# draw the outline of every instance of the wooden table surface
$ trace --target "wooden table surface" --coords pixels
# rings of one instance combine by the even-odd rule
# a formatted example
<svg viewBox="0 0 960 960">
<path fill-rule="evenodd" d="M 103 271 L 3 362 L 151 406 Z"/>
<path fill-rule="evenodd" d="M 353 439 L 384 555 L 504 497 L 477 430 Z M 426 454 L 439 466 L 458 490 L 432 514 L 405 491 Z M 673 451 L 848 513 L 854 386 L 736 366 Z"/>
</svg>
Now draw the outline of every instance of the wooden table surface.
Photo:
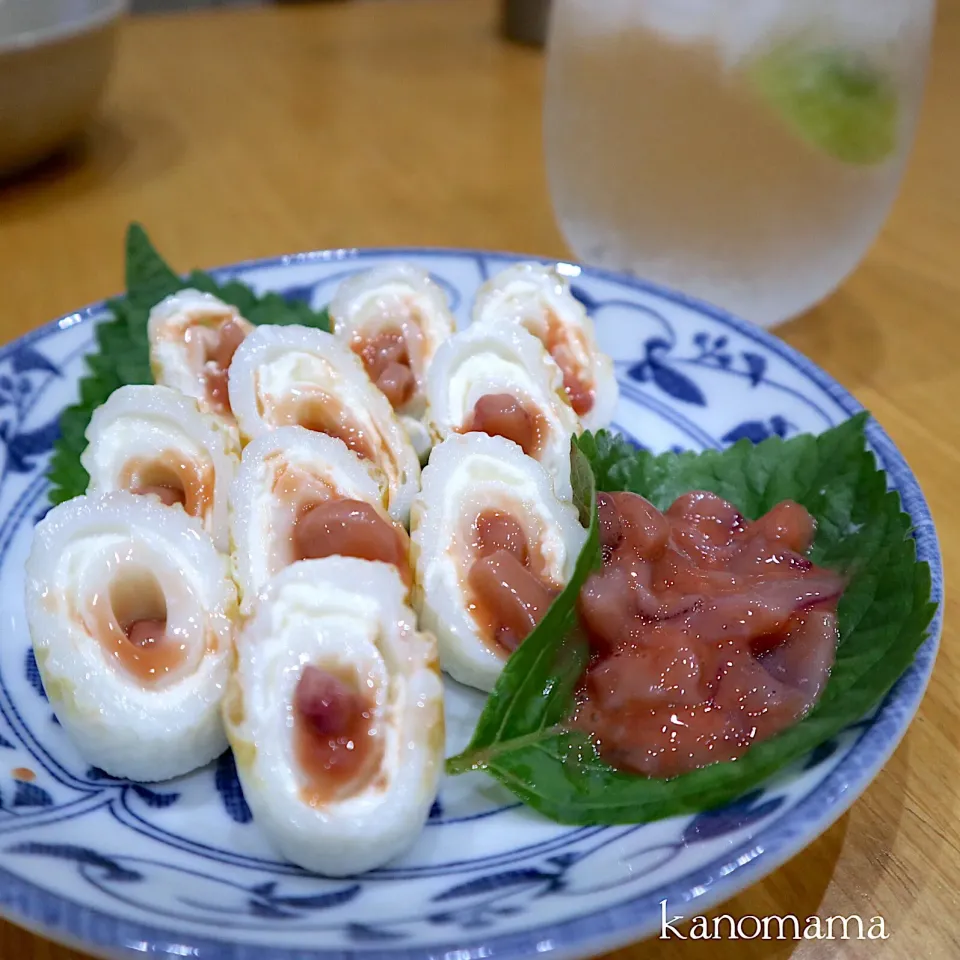
<svg viewBox="0 0 960 960">
<path fill-rule="evenodd" d="M 127 221 L 139 218 L 177 266 L 187 268 L 310 248 L 375 245 L 472 246 L 568 256 L 551 214 L 540 153 L 541 55 L 498 40 L 494 0 L 406 0 L 389 3 L 324 4 L 138 19 L 123 29 L 117 70 L 100 117 L 80 152 L 0 189 L 0 339 L 6 340 L 71 309 L 121 289 L 121 242 Z M 854 276 L 826 303 L 781 329 L 782 335 L 852 390 L 889 431 L 917 473 L 937 518 L 948 578 L 960 567 L 960 514 L 955 497 L 960 464 L 960 127 L 955 101 L 960 87 L 960 0 L 942 0 L 928 93 L 916 147 L 901 196 L 877 244 Z M 954 599 L 949 599 L 939 664 L 917 720 L 885 770 L 846 816 L 796 858 L 722 908 L 735 915 L 882 915 L 890 938 L 882 941 L 650 943 L 619 950 L 615 960 L 710 958 L 917 960 L 960 957 L 960 829 L 960 669 Z M 0 922 L 0 957 L 6 960 L 76 960 L 76 954 Z"/>
</svg>

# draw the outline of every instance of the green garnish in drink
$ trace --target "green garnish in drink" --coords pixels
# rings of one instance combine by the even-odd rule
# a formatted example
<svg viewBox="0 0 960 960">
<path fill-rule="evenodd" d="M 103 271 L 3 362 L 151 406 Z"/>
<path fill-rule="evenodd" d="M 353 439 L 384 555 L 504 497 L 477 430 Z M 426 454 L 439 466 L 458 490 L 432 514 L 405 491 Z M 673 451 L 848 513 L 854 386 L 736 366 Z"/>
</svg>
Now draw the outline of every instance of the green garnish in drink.
<svg viewBox="0 0 960 960">
<path fill-rule="evenodd" d="M 897 93 L 890 76 L 854 52 L 840 49 L 816 49 L 790 44 L 779 47 L 756 60 L 749 69 L 749 76 L 760 94 L 801 137 L 842 162 L 861 165 L 877 164 L 889 158 L 897 144 L 899 105 Z"/>
</svg>

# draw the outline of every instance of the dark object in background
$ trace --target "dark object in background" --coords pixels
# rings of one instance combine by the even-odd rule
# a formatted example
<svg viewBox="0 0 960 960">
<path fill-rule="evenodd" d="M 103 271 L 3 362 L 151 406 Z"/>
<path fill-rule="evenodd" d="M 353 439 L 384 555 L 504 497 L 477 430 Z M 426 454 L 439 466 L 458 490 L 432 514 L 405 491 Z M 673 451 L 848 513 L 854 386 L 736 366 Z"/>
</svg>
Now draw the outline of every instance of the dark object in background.
<svg viewBox="0 0 960 960">
<path fill-rule="evenodd" d="M 195 9 L 214 7 L 239 6 L 248 6 L 260 4 L 263 0 L 131 0 L 131 12 L 135 14 L 144 13 L 171 13 Z"/>
<path fill-rule="evenodd" d="M 516 42 L 543 47 L 545 41 L 551 0 L 501 0 L 501 31 L 506 38 Z"/>
<path fill-rule="evenodd" d="M 36 164 L 74 141 L 87 126 L 101 97 L 114 60 L 116 27 L 125 6 L 120 0 L 84 0 L 78 3 L 61 0 L 27 0 L 15 3 L 0 2 L 0 176 L 6 176 Z"/>
</svg>

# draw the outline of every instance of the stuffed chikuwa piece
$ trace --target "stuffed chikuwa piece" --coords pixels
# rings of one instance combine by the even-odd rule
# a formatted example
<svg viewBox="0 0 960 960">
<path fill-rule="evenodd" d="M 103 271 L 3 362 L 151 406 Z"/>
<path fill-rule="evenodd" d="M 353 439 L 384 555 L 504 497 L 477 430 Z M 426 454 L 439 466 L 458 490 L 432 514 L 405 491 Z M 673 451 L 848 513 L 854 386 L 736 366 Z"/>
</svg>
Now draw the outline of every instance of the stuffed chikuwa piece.
<svg viewBox="0 0 960 960">
<path fill-rule="evenodd" d="M 564 392 L 561 371 L 537 338 L 515 323 L 508 320 L 484 326 L 474 325 L 450 338 L 438 351 L 428 375 L 428 418 L 434 438 L 439 442 L 452 435 L 477 432 L 501 436 L 515 443 L 523 452 L 541 464 L 553 479 L 554 490 L 560 499 L 569 500 L 572 495 L 570 476 L 570 438 L 581 431 L 580 423 Z"/>
<path fill-rule="evenodd" d="M 358 456 L 379 468 L 386 480 L 389 513 L 404 524 L 420 480 L 420 461 L 410 439 L 384 394 L 372 383 L 359 357 L 333 335 L 317 329 L 293 325 L 259 327 L 239 346 L 230 368 L 229 395 L 244 443 L 278 427 L 294 425 L 339 438 Z"/>
<path fill-rule="evenodd" d="M 425 460 L 431 445 L 429 433 L 422 419 L 426 408 L 426 376 L 436 351 L 456 330 L 445 292 L 425 271 L 411 264 L 395 263 L 360 272 L 343 281 L 332 300 L 329 309 L 335 335 L 360 357 L 369 376 L 387 397 L 413 441 L 421 460 Z"/>
<path fill-rule="evenodd" d="M 203 412 L 195 399 L 166 386 L 131 385 L 118 388 L 94 413 L 86 432 L 88 444 L 80 460 L 90 477 L 87 493 L 93 495 L 122 490 L 154 498 L 169 506 L 178 506 L 199 521 L 220 551 L 228 551 L 228 494 L 239 459 L 239 447 L 235 432 L 216 416 Z"/>
<path fill-rule="evenodd" d="M 595 431 L 610 424 L 618 400 L 619 392 L 611 358 L 599 348 L 593 322 L 583 305 L 573 294 L 569 281 L 554 265 L 530 262 L 516 264 L 502 271 L 483 284 L 476 298 L 473 314 L 474 323 L 482 327 L 507 321 L 521 325 L 542 342 L 562 372 L 563 382 L 569 400 L 585 429 Z"/>
<path fill-rule="evenodd" d="M 227 746 L 219 709 L 230 667 L 237 594 L 228 574 L 226 557 L 218 552 L 198 521 L 153 499 L 117 491 L 98 497 L 81 496 L 53 508 L 37 526 L 26 568 L 26 614 L 36 657 L 44 686 L 58 719 L 85 760 L 114 776 L 137 781 L 159 781 L 185 774 L 219 756 Z"/>
<path fill-rule="evenodd" d="M 237 662 L 223 707 L 227 730 L 245 796 L 260 829 L 283 856 L 300 866 L 330 876 L 347 876 L 373 869 L 403 854 L 419 837 L 434 800 L 443 764 L 444 738 L 443 695 L 434 637 L 417 629 L 415 615 L 406 602 L 407 589 L 394 565 L 354 558 L 331 557 L 296 562 L 269 581 L 237 638 Z"/>
<path fill-rule="evenodd" d="M 532 630 L 571 575 L 586 536 L 573 504 L 556 499 L 550 477 L 541 465 L 504 437 L 472 433 L 452 436 L 435 448 L 423 475 L 423 487 L 413 507 L 411 533 L 415 563 L 415 600 L 423 627 L 437 634 L 443 667 L 455 680 L 487 691 L 492 690 L 508 656 Z"/>
<path fill-rule="evenodd" d="M 151 310 L 148 322 L 148 334 L 150 345 L 150 362 L 156 384 L 168 386 L 196 399 L 202 409 L 222 418 L 228 424 L 234 423 L 228 393 L 228 376 L 233 357 L 239 345 L 255 329 L 236 309 L 210 294 L 193 289 L 185 289 L 164 299 Z"/>
<path fill-rule="evenodd" d="M 390 517 L 385 507 L 387 494 L 385 477 L 367 460 L 359 459 L 341 440 L 295 426 L 278 428 L 262 435 L 245 447 L 240 468 L 231 490 L 231 523 L 234 574 L 240 589 L 243 611 L 248 613 L 257 595 L 276 574 L 296 561 L 340 555 L 393 563 L 405 583 L 410 584 L 409 538 L 404 527 Z"/>
</svg>

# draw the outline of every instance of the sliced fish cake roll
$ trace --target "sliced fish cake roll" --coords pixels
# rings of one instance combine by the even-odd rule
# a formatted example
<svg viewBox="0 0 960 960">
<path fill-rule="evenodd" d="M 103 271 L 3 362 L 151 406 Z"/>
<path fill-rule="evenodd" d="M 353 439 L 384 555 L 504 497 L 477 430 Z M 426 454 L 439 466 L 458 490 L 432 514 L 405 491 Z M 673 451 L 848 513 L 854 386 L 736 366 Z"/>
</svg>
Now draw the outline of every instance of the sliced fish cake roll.
<svg viewBox="0 0 960 960">
<path fill-rule="evenodd" d="M 522 327 L 508 320 L 492 324 L 471 327 L 455 335 L 438 350 L 428 376 L 429 419 L 432 431 L 439 441 L 458 433 L 478 432 L 502 436 L 518 444 L 525 453 L 541 463 L 553 479 L 556 495 L 565 501 L 572 497 L 570 477 L 570 437 L 581 430 L 579 420 L 567 401 L 559 368 L 539 341 Z"/>
<path fill-rule="evenodd" d="M 240 345 L 231 367 L 229 393 L 243 441 L 251 440 L 279 426 L 296 425 L 341 439 L 355 454 L 376 466 L 386 478 L 389 513 L 404 524 L 420 480 L 420 462 L 408 436 L 384 395 L 371 383 L 358 356 L 332 335 L 313 328 L 291 325 L 259 328 Z"/>
<path fill-rule="evenodd" d="M 430 451 L 430 435 L 421 421 L 426 408 L 426 377 L 429 366 L 438 347 L 455 332 L 455 324 L 445 293 L 424 270 L 410 264 L 398 263 L 374 268 L 352 276 L 341 284 L 329 306 L 335 335 L 360 357 L 370 378 L 388 398 L 411 437 L 421 457 Z"/>
<path fill-rule="evenodd" d="M 488 692 L 493 688 L 509 654 L 526 638 L 570 577 L 586 537 L 573 504 L 557 500 L 545 469 L 502 437 L 474 433 L 452 437 L 435 447 L 423 475 L 423 486 L 411 513 L 415 570 L 414 596 L 422 627 L 437 634 L 443 669 L 458 681 Z"/>
<path fill-rule="evenodd" d="M 185 289 L 159 302 L 151 311 L 148 322 L 151 367 L 156 383 L 168 386 L 197 399 L 202 409 L 232 421 L 227 385 L 229 368 L 237 347 L 254 328 L 236 309 L 210 294 L 191 289 Z"/>
<path fill-rule="evenodd" d="M 435 797 L 443 762 L 444 737 L 443 698 L 434 637 L 417 631 L 414 614 L 405 603 L 406 588 L 394 566 L 353 558 L 332 557 L 294 563 L 269 583 L 237 638 L 237 663 L 224 704 L 225 720 L 244 793 L 260 829 L 283 856 L 306 869 L 333 876 L 353 875 L 378 867 L 403 853 L 418 838 Z"/>
<path fill-rule="evenodd" d="M 37 526 L 26 568 L 26 614 L 39 670 L 56 715 L 85 760 L 116 777 L 140 781 L 158 781 L 182 775 L 218 757 L 227 745 L 219 709 L 230 669 L 233 620 L 236 615 L 236 591 L 228 575 L 227 562 L 193 518 L 149 498 L 118 491 L 101 497 L 81 496 L 53 508 Z"/>
<path fill-rule="evenodd" d="M 341 440 L 295 426 L 278 428 L 257 438 L 245 448 L 240 468 L 231 491 L 231 522 L 234 574 L 240 589 L 243 612 L 248 612 L 257 594 L 271 578 L 294 562 L 334 555 L 352 556 L 395 564 L 407 586 L 411 581 L 408 535 L 402 525 L 392 519 L 386 511 L 386 483 L 381 473 L 368 461 L 356 457 Z"/>
<path fill-rule="evenodd" d="M 196 400 L 165 386 L 131 385 L 118 388 L 94 413 L 86 432 L 88 444 L 80 459 L 90 478 L 87 493 L 94 496 L 118 490 L 154 497 L 168 505 L 178 505 L 199 521 L 221 552 L 229 549 L 228 514 L 229 488 L 239 461 L 239 447 L 235 429 L 226 426 L 220 418 L 202 412 Z"/>
<path fill-rule="evenodd" d="M 611 359 L 598 347 L 593 323 L 583 305 L 571 292 L 569 281 L 553 267 L 537 263 L 521 263 L 512 266 L 493 277 L 480 288 L 473 311 L 473 322 L 482 326 L 508 319 L 523 326 L 543 343 L 562 371 L 564 384 L 570 402 L 585 428 L 593 431 L 608 426 L 614 414 L 619 392 Z"/>
</svg>

